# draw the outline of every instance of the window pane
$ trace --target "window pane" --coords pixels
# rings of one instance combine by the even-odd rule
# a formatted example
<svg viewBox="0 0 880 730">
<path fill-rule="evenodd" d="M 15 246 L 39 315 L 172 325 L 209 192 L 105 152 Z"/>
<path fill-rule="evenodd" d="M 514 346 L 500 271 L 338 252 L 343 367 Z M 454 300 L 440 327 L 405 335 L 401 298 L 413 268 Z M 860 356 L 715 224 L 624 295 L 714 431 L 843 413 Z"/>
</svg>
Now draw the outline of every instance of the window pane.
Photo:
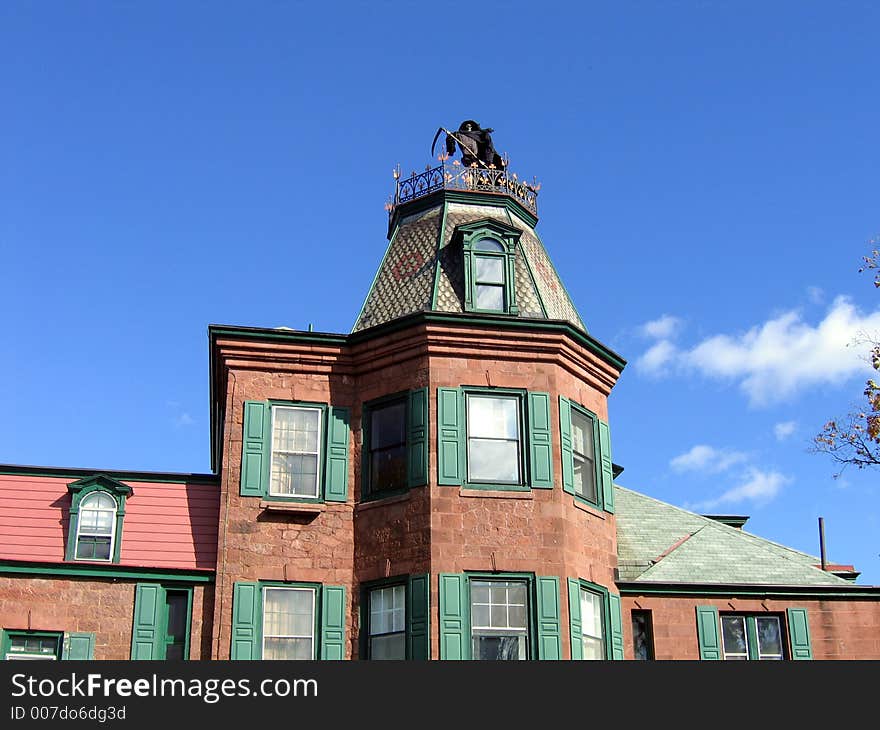
<svg viewBox="0 0 880 730">
<path fill-rule="evenodd" d="M 591 421 L 581 413 L 572 409 L 572 450 L 578 454 L 588 458 L 592 459 L 594 455 L 593 450 L 593 431 Z"/>
<path fill-rule="evenodd" d="M 474 249 L 478 251 L 491 251 L 504 252 L 504 247 L 500 242 L 491 238 L 482 238 L 475 244 Z"/>
<path fill-rule="evenodd" d="M 468 436 L 473 437 L 508 439 L 518 439 L 519 432 L 518 425 L 519 418 L 518 399 L 511 397 L 492 397 L 469 395 L 467 399 L 468 416 L 467 420 Z"/>
<path fill-rule="evenodd" d="M 313 496 L 317 495 L 317 479 L 318 461 L 315 455 L 279 454 L 273 454 L 272 469 L 270 488 L 270 492 L 274 494 Z"/>
<path fill-rule="evenodd" d="M 504 284 L 503 259 L 495 257 L 483 257 L 475 256 L 476 281 L 481 283 Z"/>
<path fill-rule="evenodd" d="M 266 588 L 263 594 L 263 659 L 312 659 L 312 642 L 314 626 L 314 591 L 309 589 Z"/>
<path fill-rule="evenodd" d="M 268 638 L 264 640 L 263 655 L 263 659 L 268 660 L 312 660 L 312 642 L 311 638 Z"/>
<path fill-rule="evenodd" d="M 721 616 L 723 647 L 725 655 L 732 654 L 740 654 L 747 658 L 747 643 L 744 616 Z"/>
<path fill-rule="evenodd" d="M 583 656 L 583 660 L 600 660 L 604 659 L 604 647 L 601 639 L 599 639 L 587 636 L 582 636 Z"/>
<path fill-rule="evenodd" d="M 478 284 L 475 288 L 475 305 L 477 309 L 496 311 L 504 311 L 504 289 L 502 286 Z"/>
<path fill-rule="evenodd" d="M 603 637 L 602 614 L 599 595 L 582 588 L 580 596 L 581 600 L 581 614 L 582 634 L 600 639 Z"/>
<path fill-rule="evenodd" d="M 111 537 L 104 537 L 82 536 L 78 538 L 75 559 L 98 560 L 110 560 L 110 553 Z"/>
<path fill-rule="evenodd" d="M 780 627 L 780 623 L 778 617 L 756 617 L 759 652 L 760 658 L 781 658 L 782 654 L 782 647 Z"/>
<path fill-rule="evenodd" d="M 370 593 L 370 636 L 405 631 L 405 588 L 402 584 L 383 588 L 373 589 Z"/>
<path fill-rule="evenodd" d="M 583 461 L 577 456 L 573 455 L 573 484 L 575 493 L 578 494 L 591 501 L 596 502 L 598 497 L 594 463 L 591 461 Z"/>
<path fill-rule="evenodd" d="M 370 491 L 402 488 L 406 486 L 407 480 L 407 472 L 406 449 L 405 444 L 383 450 L 372 452 L 370 456 Z"/>
<path fill-rule="evenodd" d="M 397 633 L 376 637 L 372 637 L 370 641 L 370 659 L 377 660 L 402 660 L 406 658 L 405 649 L 405 633 Z"/>
<path fill-rule="evenodd" d="M 497 441 L 482 439 L 468 439 L 468 479 L 472 482 L 501 482 L 515 484 L 520 483 L 519 453 L 518 443 L 514 441 Z"/>
<path fill-rule="evenodd" d="M 370 447 L 374 450 L 405 443 L 405 428 L 406 408 L 404 402 L 395 402 L 395 403 L 377 408 L 371 412 L 370 433 Z"/>
<path fill-rule="evenodd" d="M 320 420 L 320 413 L 317 409 L 287 408 L 273 408 L 274 421 L 273 434 L 273 450 L 317 453 L 318 449 L 318 435 Z"/>
<path fill-rule="evenodd" d="M 83 499 L 80 506 L 80 509 L 106 509 L 116 511 L 116 501 L 109 495 L 102 492 L 96 492 Z"/>
<path fill-rule="evenodd" d="M 527 660 L 526 636 L 497 636 L 475 635 L 473 641 L 473 655 L 475 660 Z"/>
</svg>

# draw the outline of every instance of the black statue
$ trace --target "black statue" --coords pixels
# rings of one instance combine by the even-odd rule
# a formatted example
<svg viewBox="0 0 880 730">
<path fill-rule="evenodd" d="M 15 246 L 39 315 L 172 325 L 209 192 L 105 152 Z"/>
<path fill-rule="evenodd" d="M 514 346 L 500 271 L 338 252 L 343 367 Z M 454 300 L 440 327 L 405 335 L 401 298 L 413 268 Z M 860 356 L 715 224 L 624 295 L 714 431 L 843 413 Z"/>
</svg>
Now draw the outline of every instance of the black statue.
<svg viewBox="0 0 880 730">
<path fill-rule="evenodd" d="M 446 150 L 449 155 L 454 155 L 457 145 L 462 154 L 461 163 L 467 167 L 474 165 L 484 168 L 493 167 L 499 169 L 504 168 L 504 160 L 496 151 L 492 141 L 491 134 L 494 130 L 490 128 L 482 129 L 475 120 L 467 120 L 462 122 L 457 132 L 451 132 L 441 127 L 435 136 L 435 144 L 441 130 L 446 132 Z M 432 156 L 435 151 L 432 144 Z"/>
</svg>

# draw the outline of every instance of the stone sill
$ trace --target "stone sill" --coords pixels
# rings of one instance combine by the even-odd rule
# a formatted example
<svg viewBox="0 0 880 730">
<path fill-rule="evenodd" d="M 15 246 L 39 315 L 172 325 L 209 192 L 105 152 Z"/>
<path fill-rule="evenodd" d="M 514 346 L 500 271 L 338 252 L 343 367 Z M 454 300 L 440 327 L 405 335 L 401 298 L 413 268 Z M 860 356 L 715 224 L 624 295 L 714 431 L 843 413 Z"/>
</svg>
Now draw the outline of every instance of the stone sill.
<svg viewBox="0 0 880 730">
<path fill-rule="evenodd" d="M 468 489 L 461 487 L 459 493 L 461 497 L 476 497 L 496 499 L 506 499 L 533 500 L 533 496 L 532 491 L 504 490 Z"/>
<path fill-rule="evenodd" d="M 573 503 L 576 508 L 588 513 L 589 514 L 605 521 L 606 517 L 603 512 L 592 506 L 584 503 L 573 497 Z"/>
<path fill-rule="evenodd" d="M 326 506 L 322 503 L 286 502 L 280 502 L 263 500 L 259 504 L 260 508 L 272 512 L 281 512 L 289 514 L 317 514 L 323 511 Z"/>
<path fill-rule="evenodd" d="M 355 506 L 355 512 L 358 513 L 372 509 L 405 502 L 410 499 L 411 492 L 407 491 L 406 493 L 394 495 L 382 498 L 375 499 L 360 503 Z"/>
</svg>

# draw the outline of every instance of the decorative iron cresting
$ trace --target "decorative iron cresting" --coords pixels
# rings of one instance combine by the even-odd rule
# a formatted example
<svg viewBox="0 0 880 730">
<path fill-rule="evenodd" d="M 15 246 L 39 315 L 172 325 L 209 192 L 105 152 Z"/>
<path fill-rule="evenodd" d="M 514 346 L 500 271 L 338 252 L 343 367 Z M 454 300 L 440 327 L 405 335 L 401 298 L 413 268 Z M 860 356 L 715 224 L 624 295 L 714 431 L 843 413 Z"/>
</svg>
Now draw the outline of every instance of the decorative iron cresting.
<svg viewBox="0 0 880 730">
<path fill-rule="evenodd" d="M 519 179 L 515 173 L 509 173 L 507 167 L 499 169 L 479 167 L 475 164 L 469 167 L 463 167 L 457 160 L 450 163 L 445 160 L 438 166 L 419 173 L 413 172 L 407 179 L 401 179 L 399 168 L 395 170 L 396 189 L 393 201 L 386 206 L 390 215 L 397 205 L 425 196 L 442 189 L 484 192 L 509 195 L 521 203 L 531 212 L 537 214 L 537 195 L 540 185 L 537 181 L 530 183 Z"/>
</svg>

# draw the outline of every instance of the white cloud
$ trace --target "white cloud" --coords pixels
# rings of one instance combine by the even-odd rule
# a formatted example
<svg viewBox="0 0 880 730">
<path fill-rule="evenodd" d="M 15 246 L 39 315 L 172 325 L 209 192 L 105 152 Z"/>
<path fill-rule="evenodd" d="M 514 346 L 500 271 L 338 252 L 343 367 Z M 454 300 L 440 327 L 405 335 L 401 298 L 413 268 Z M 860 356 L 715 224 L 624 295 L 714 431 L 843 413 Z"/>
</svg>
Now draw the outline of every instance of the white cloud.
<svg viewBox="0 0 880 730">
<path fill-rule="evenodd" d="M 820 304 L 824 302 L 825 294 L 822 288 L 815 286 L 811 286 L 807 288 L 807 295 L 810 301 L 815 304 Z"/>
<path fill-rule="evenodd" d="M 668 339 L 674 336 L 679 330 L 682 323 L 680 319 L 671 315 L 664 314 L 657 319 L 648 322 L 642 325 L 639 329 L 644 336 L 654 339 Z"/>
<path fill-rule="evenodd" d="M 743 477 L 741 483 L 722 493 L 718 498 L 695 505 L 694 509 L 705 511 L 711 510 L 723 505 L 736 504 L 747 501 L 751 501 L 757 504 L 764 504 L 775 498 L 785 485 L 791 483 L 792 479 L 777 471 L 763 471 L 754 467 L 750 467 Z"/>
<path fill-rule="evenodd" d="M 647 374 L 654 376 L 659 376 L 664 374 L 668 374 L 669 368 L 672 365 L 678 354 L 677 348 L 671 343 L 665 340 L 662 340 L 654 345 L 647 351 L 643 355 L 639 357 L 635 364 L 637 369 Z"/>
<path fill-rule="evenodd" d="M 864 358 L 865 348 L 853 347 L 853 343 L 867 334 L 880 332 L 880 310 L 867 314 L 861 313 L 847 297 L 837 297 L 822 320 L 814 326 L 803 321 L 800 312 L 793 309 L 737 335 L 722 334 L 709 337 L 690 349 L 680 349 L 666 339 L 656 342 L 636 363 L 638 369 L 650 375 L 672 370 L 695 371 L 707 376 L 737 381 L 753 406 L 762 406 L 791 396 L 800 390 L 817 384 L 838 384 L 857 374 L 872 371 Z"/>
<path fill-rule="evenodd" d="M 725 471 L 734 465 L 745 461 L 748 457 L 746 453 L 723 449 L 719 449 L 706 445 L 696 445 L 688 451 L 672 459 L 669 464 L 673 470 L 678 472 L 693 471 L 701 471 L 714 474 Z"/>
<path fill-rule="evenodd" d="M 783 441 L 792 435 L 797 428 L 797 423 L 794 421 L 786 421 L 775 424 L 774 431 L 775 436 L 778 441 Z"/>
<path fill-rule="evenodd" d="M 195 422 L 189 413 L 184 412 L 175 417 L 175 426 L 180 427 L 191 425 Z"/>
</svg>

